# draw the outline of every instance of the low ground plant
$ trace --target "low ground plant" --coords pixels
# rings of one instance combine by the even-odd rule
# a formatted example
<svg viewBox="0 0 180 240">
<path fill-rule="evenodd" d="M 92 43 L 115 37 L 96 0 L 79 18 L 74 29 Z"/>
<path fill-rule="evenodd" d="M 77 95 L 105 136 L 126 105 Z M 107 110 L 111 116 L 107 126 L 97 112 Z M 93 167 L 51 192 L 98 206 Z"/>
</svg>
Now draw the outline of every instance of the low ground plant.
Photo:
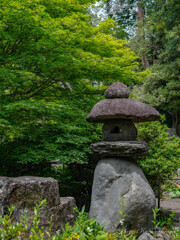
<svg viewBox="0 0 180 240">
<path fill-rule="evenodd" d="M 150 232 L 156 239 L 156 236 L 159 231 L 163 233 L 165 233 L 169 235 L 170 239 L 175 240 L 180 240 L 180 228 L 175 229 L 173 225 L 175 218 L 175 212 L 173 212 L 169 214 L 168 211 L 162 210 L 158 208 L 155 208 L 153 211 L 154 216 L 154 220 L 152 221 L 154 225 L 154 231 L 150 231 Z"/>
<path fill-rule="evenodd" d="M 158 227 L 165 230 L 173 230 L 173 223 L 175 219 L 175 212 L 173 211 L 172 213 L 168 213 L 168 211 L 159 209 L 160 208 L 157 208 L 153 209 L 154 220 L 152 222 L 154 223 L 154 227 L 155 231 L 155 233 Z"/>
<path fill-rule="evenodd" d="M 59 229 L 53 236 L 51 233 L 52 220 L 53 216 L 51 218 L 49 225 L 49 230 L 45 231 L 44 227 L 40 227 L 40 215 L 46 202 L 45 200 L 44 200 L 34 208 L 34 217 L 30 220 L 26 218 L 26 216 L 23 217 L 23 221 L 19 222 L 13 222 L 13 211 L 16 209 L 13 205 L 9 210 L 9 214 L 0 217 L 0 239 L 3 240 L 43 240 L 47 239 L 52 240 L 119 240 L 117 239 L 132 240 L 137 239 L 135 232 L 126 232 L 125 228 L 120 231 L 113 234 L 108 232 L 104 230 L 104 226 L 97 223 L 97 219 L 93 218 L 90 219 L 85 211 L 85 207 L 84 206 L 80 212 L 78 208 L 74 208 L 77 213 L 76 221 L 73 226 L 70 226 L 68 222 L 63 229 Z"/>
<path fill-rule="evenodd" d="M 63 229 L 59 229 L 55 234 L 51 234 L 52 220 L 52 216 L 49 223 L 49 230 L 45 231 L 44 227 L 40 227 L 40 215 L 46 202 L 47 201 L 43 201 L 34 208 L 34 217 L 30 220 L 24 216 L 21 222 L 13 222 L 13 211 L 16 209 L 13 205 L 9 210 L 9 214 L 4 216 L 0 216 L 0 240 L 47 240 L 45 239 L 53 240 L 134 240 L 138 239 L 138 235 L 136 231 L 131 231 L 127 232 L 125 228 L 124 221 L 125 213 L 123 212 L 125 207 L 124 200 L 123 198 L 121 204 L 123 210 L 120 210 L 122 217 L 120 221 L 122 228 L 117 232 L 112 234 L 105 230 L 103 226 L 97 223 L 97 219 L 93 218 L 90 219 L 85 211 L 85 207 L 84 206 L 80 212 L 78 208 L 74 208 L 77 214 L 76 220 L 73 226 L 70 226 L 68 222 Z M 167 215 L 162 213 L 159 209 L 154 209 L 154 219 L 155 231 L 159 227 L 170 235 L 171 239 L 180 239 L 180 230 L 174 230 L 172 226 L 174 218 L 174 213 L 173 213 L 167 217 Z M 152 233 L 155 235 L 156 231 Z"/>
<path fill-rule="evenodd" d="M 103 231 L 103 226 L 98 224 L 97 221 L 97 219 L 93 218 L 88 218 L 88 213 L 84 212 L 85 208 L 84 206 L 80 212 L 76 207 L 75 209 L 77 213 L 77 216 L 74 226 L 70 226 L 69 223 L 66 224 L 64 229 L 62 229 L 62 233 L 58 234 L 57 234 L 51 239 L 56 240 L 102 240 L 106 240 L 111 239 L 115 240 L 116 238 L 113 234 L 109 234 L 107 231 Z"/>
<path fill-rule="evenodd" d="M 13 212 L 15 208 L 16 207 L 12 206 L 8 209 L 10 213 L 3 216 L 0 216 L 0 239 L 3 240 L 36 240 L 51 239 L 51 234 L 50 236 L 51 229 L 52 223 L 51 225 L 53 214 L 49 222 L 49 231 L 45 231 L 44 227 L 40 227 L 40 215 L 46 203 L 46 200 L 42 200 L 38 205 L 37 203 L 34 209 L 34 216 L 31 220 L 27 219 L 26 215 L 24 215 L 20 222 L 15 222 L 13 218 Z"/>
<path fill-rule="evenodd" d="M 19 239 L 23 239 L 24 236 L 25 238 L 27 231 L 27 224 L 22 222 L 18 223 L 20 222 L 13 223 L 13 221 L 12 214 L 15 208 L 14 206 L 11 206 L 11 208 L 9 208 L 9 214 L 4 216 L 4 217 L 0 215 L 0 239 L 2 240 Z M 24 219 L 25 221 L 25 218 Z"/>
</svg>

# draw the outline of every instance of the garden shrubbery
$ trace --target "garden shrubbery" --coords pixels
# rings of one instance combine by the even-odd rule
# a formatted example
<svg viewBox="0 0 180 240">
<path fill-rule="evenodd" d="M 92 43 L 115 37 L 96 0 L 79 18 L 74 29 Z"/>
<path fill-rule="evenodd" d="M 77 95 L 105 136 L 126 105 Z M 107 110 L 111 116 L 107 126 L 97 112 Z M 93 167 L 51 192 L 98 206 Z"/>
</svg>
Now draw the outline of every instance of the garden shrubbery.
<svg viewBox="0 0 180 240">
<path fill-rule="evenodd" d="M 162 194 L 162 186 L 168 181 L 173 179 L 173 175 L 177 173 L 177 169 L 180 168 L 180 163 L 179 159 L 180 153 L 180 138 L 174 136 L 170 139 L 168 136 L 167 127 L 164 123 L 165 119 L 162 115 L 161 121 L 142 123 L 137 124 L 138 134 L 138 140 L 144 141 L 148 143 L 150 147 L 149 153 L 143 159 L 139 159 L 138 162 L 146 176 L 151 186 L 158 197 L 160 198 Z"/>
<path fill-rule="evenodd" d="M 133 240 L 138 239 L 139 234 L 135 231 L 131 231 L 127 232 L 126 227 L 122 224 L 122 229 L 115 233 L 109 233 L 103 229 L 102 225 L 97 224 L 97 219 L 94 218 L 90 219 L 88 217 L 88 213 L 84 212 L 85 208 L 84 206 L 80 212 L 76 207 L 77 216 L 76 220 L 73 226 L 70 226 L 68 222 L 63 229 L 60 229 L 54 234 L 51 233 L 52 221 L 53 215 L 51 217 L 49 224 L 49 231 L 44 231 L 44 227 L 40 227 L 40 215 L 46 202 L 44 199 L 41 203 L 34 208 L 34 217 L 30 220 L 27 219 L 25 215 L 23 218 L 23 221 L 19 223 L 17 222 L 13 222 L 13 212 L 16 208 L 12 206 L 9 210 L 9 214 L 4 216 L 0 216 L 0 240 L 43 240 L 47 239 L 52 240 Z M 154 209 L 154 220 L 155 232 L 150 233 L 156 235 L 157 226 L 164 227 L 165 231 L 171 236 L 171 239 L 177 240 L 180 236 L 180 230 L 174 230 L 172 225 L 174 217 L 173 214 L 168 217 L 157 209 Z"/>
<path fill-rule="evenodd" d="M 90 219 L 88 217 L 88 213 L 84 212 L 85 208 L 84 206 L 80 212 L 76 207 L 75 209 L 77 213 L 77 217 L 75 222 L 73 226 L 70 226 L 68 222 L 63 229 L 60 229 L 54 234 L 51 233 L 51 219 L 49 222 L 49 231 L 44 231 L 44 227 L 40 227 L 40 215 L 42 210 L 45 203 L 45 199 L 41 203 L 34 208 L 34 216 L 30 222 L 24 215 L 23 222 L 18 223 L 13 222 L 13 211 L 16 209 L 12 206 L 9 210 L 9 215 L 1 216 L 0 219 L 0 239 L 3 240 L 23 239 L 24 240 L 42 240 L 46 239 L 57 240 L 106 240 L 127 239 L 132 240 L 137 238 L 135 232 L 131 232 L 127 233 L 123 230 L 118 233 L 111 234 L 104 230 L 102 225 L 97 224 L 97 219 L 94 218 Z"/>
</svg>

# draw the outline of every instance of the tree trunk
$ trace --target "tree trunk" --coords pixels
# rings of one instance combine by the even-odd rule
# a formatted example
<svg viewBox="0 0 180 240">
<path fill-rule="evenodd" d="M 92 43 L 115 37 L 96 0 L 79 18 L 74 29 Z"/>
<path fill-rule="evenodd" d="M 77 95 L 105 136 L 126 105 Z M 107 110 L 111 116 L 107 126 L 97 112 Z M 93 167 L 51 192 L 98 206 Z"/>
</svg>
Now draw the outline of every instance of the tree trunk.
<svg viewBox="0 0 180 240">
<path fill-rule="evenodd" d="M 142 41 L 145 42 L 145 36 L 143 26 L 144 20 L 145 10 L 141 5 L 139 1 L 138 6 L 138 19 L 139 33 L 141 37 L 142 35 Z M 145 52 L 143 52 L 141 57 L 142 59 L 142 64 L 145 70 L 148 66 L 149 68 L 149 63 Z"/>
<path fill-rule="evenodd" d="M 112 5 L 111 0 L 107 0 L 106 5 L 106 10 L 109 18 L 112 18 L 113 16 L 112 12 L 111 11 L 111 3 Z"/>
<path fill-rule="evenodd" d="M 179 138 L 180 136 L 180 106 L 179 109 L 175 110 L 172 115 L 172 121 L 173 119 L 172 127 L 176 129 L 176 133 Z"/>
<path fill-rule="evenodd" d="M 142 21 L 143 22 L 144 22 L 144 18 L 145 12 L 144 8 L 141 7 L 140 3 L 138 3 L 138 22 Z"/>
<path fill-rule="evenodd" d="M 142 56 L 142 64 L 145 70 L 147 67 L 149 67 L 149 63 L 147 59 L 147 57 L 144 53 Z"/>
<path fill-rule="evenodd" d="M 158 194 L 158 208 L 160 208 L 160 204 L 161 194 L 161 185 L 159 183 Z"/>
</svg>

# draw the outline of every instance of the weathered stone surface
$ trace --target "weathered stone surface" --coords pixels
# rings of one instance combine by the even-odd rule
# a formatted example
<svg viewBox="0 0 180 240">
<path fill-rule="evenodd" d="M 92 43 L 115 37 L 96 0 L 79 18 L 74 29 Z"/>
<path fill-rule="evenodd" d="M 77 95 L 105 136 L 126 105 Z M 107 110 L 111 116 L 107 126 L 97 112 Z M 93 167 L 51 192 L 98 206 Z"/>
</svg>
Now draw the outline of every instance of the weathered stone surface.
<svg viewBox="0 0 180 240">
<path fill-rule="evenodd" d="M 177 172 L 177 176 L 180 176 L 180 168 L 178 168 Z"/>
<path fill-rule="evenodd" d="M 157 111 L 152 107 L 150 105 L 139 102 L 133 99 L 126 99 L 122 98 L 124 99 L 108 99 L 102 100 L 95 105 L 92 109 L 90 113 L 86 118 L 87 121 L 92 122 L 105 122 L 106 120 L 115 119 L 129 119 L 133 121 L 134 122 L 139 122 L 154 121 L 160 118 L 160 115 L 158 111 Z"/>
<path fill-rule="evenodd" d="M 141 231 L 145 231 L 149 229 L 152 229 L 153 225 L 152 223 L 153 215 L 152 209 L 154 208 L 156 203 L 154 194 L 148 182 L 139 166 L 135 163 L 125 160 L 118 158 L 107 158 L 100 161 L 95 169 L 93 185 L 92 192 L 90 212 L 90 217 L 96 217 L 99 223 L 103 224 L 107 230 L 113 232 L 120 228 L 121 228 L 120 219 L 124 218 L 125 220 L 124 224 L 125 224 L 127 229 L 135 229 Z M 126 197 L 124 198 L 126 207 L 125 206 L 123 213 L 125 217 L 120 214 L 118 210 L 121 208 L 120 202 L 122 202 L 122 196 Z"/>
<path fill-rule="evenodd" d="M 160 231 L 158 233 L 157 231 L 156 238 L 156 239 L 161 240 L 170 240 L 171 239 L 167 233 Z"/>
<path fill-rule="evenodd" d="M 119 141 L 111 142 L 104 141 L 92 144 L 91 145 L 91 150 L 95 153 L 99 155 L 101 157 L 115 156 L 126 157 L 138 157 L 143 156 L 147 154 L 149 150 L 149 147 L 147 143 L 146 142 L 136 141 Z"/>
<path fill-rule="evenodd" d="M 176 136 L 177 138 L 176 129 L 174 128 L 170 128 L 167 130 L 168 136 L 168 141 L 173 141 L 173 136 Z"/>
<path fill-rule="evenodd" d="M 44 207 L 41 215 L 41 219 L 40 226 L 44 226 L 47 231 L 48 229 L 48 221 L 50 220 L 50 216 L 54 213 L 53 222 L 53 226 L 52 230 L 53 232 L 60 229 L 68 221 L 72 222 L 75 218 L 75 214 L 73 208 L 75 206 L 75 202 L 74 198 L 60 198 L 59 194 L 59 190 L 58 183 L 55 179 L 38 177 L 25 176 L 25 177 L 10 178 L 6 177 L 0 177 L 0 214 L 4 215 L 8 213 L 8 209 L 12 204 L 16 207 L 13 215 L 14 221 L 20 221 L 25 213 L 30 220 L 34 215 L 34 209 L 35 205 L 40 203 L 40 201 L 46 199 L 47 203 Z"/>
<path fill-rule="evenodd" d="M 28 176 L 25 176 L 21 177 L 10 178 L 6 177 L 0 177 L 0 203 L 3 203 L 3 211 L 7 211 L 7 206 L 12 205 L 12 204 L 19 207 L 30 208 L 36 203 L 41 201 L 46 198 L 48 208 L 49 207 L 56 206 L 60 203 L 60 200 L 58 182 L 54 179 L 50 178 L 34 177 Z"/>
<path fill-rule="evenodd" d="M 104 94 L 105 98 L 109 99 L 120 98 L 128 98 L 130 93 L 129 94 L 129 90 L 128 87 L 124 84 L 120 82 L 117 82 L 111 85 L 111 86 L 107 88 Z"/>
<path fill-rule="evenodd" d="M 119 119 L 121 120 L 110 120 L 105 122 L 102 129 L 103 137 L 104 140 L 107 141 L 132 141 L 136 140 L 137 134 L 137 130 L 134 124 L 131 120 Z"/>
<path fill-rule="evenodd" d="M 140 235 L 138 239 L 145 240 L 156 240 L 150 233 L 146 232 L 144 232 L 144 233 Z"/>
<path fill-rule="evenodd" d="M 145 240 L 157 240 L 155 239 L 162 240 L 170 240 L 170 238 L 168 234 L 162 231 L 158 231 L 156 235 L 156 238 L 153 237 L 150 233 L 146 232 L 141 235 L 140 235 L 138 239 Z"/>
<path fill-rule="evenodd" d="M 180 184 L 180 177 L 177 177 L 172 179 L 175 181 L 179 186 Z"/>
</svg>

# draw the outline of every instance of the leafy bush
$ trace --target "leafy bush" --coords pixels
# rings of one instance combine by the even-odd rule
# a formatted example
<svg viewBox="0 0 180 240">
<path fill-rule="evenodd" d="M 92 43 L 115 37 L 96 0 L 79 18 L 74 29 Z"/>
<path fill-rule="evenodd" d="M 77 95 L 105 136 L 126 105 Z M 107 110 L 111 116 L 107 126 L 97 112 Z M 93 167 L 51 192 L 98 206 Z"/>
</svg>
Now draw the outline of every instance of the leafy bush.
<svg viewBox="0 0 180 240">
<path fill-rule="evenodd" d="M 108 233 L 107 231 L 103 230 L 103 226 L 98 224 L 96 218 L 88 219 L 88 213 L 84 212 L 85 208 L 84 206 L 80 212 L 76 207 L 77 216 L 76 220 L 73 226 L 70 226 L 68 222 L 63 229 L 58 231 L 53 235 L 51 234 L 52 220 L 52 215 L 49 224 L 49 231 L 45 232 L 44 228 L 39 226 L 40 222 L 40 215 L 46 202 L 47 201 L 43 200 L 34 208 L 34 216 L 31 221 L 24 216 L 22 223 L 13 222 L 12 212 L 16 209 L 12 205 L 9 210 L 9 214 L 4 216 L 0 216 L 0 240 L 16 240 L 20 239 L 25 240 L 43 240 L 47 239 L 52 240 L 134 240 L 138 239 L 138 234 L 134 231 L 127 232 L 124 225 L 124 227 L 115 233 Z M 157 207 L 154 211 L 154 224 L 157 231 L 157 226 L 163 228 L 167 231 L 171 230 L 171 232 L 168 232 L 172 239 L 177 240 L 180 235 L 179 229 L 175 230 L 171 227 L 174 219 L 174 213 L 168 215 L 164 212 L 160 211 Z M 124 204 L 124 199 L 122 199 L 122 208 L 126 207 Z M 155 234 L 153 231 L 152 233 L 154 236 Z M 124 216 L 122 211 L 123 218 Z"/>
<path fill-rule="evenodd" d="M 150 148 L 149 152 L 147 156 L 143 158 L 138 160 L 138 162 L 142 168 L 142 169 L 150 183 L 154 191 L 160 196 L 161 192 L 161 185 L 165 183 L 168 180 L 172 179 L 174 173 L 176 173 L 178 168 L 180 167 L 180 163 L 179 159 L 180 153 L 180 138 L 173 136 L 169 142 L 168 138 L 167 127 L 164 123 L 164 117 L 162 117 L 160 123 L 159 121 L 153 122 L 141 123 L 137 124 L 138 132 L 138 139 L 146 142 L 149 144 Z"/>
<path fill-rule="evenodd" d="M 147 73 L 139 73 L 135 70 L 138 64 L 136 55 L 128 49 L 125 41 L 116 39 L 113 35 L 114 24 L 112 20 L 108 20 L 95 27 L 91 26 L 91 16 L 87 15 L 87 7 L 96 0 L 34 0 L 28 1 L 18 0 L 2 1 L 0 11 L 0 63 L 0 166 L 1 164 L 0 175 L 13 176 L 28 174 L 32 174 L 35 169 L 40 170 L 38 174 L 42 175 L 41 169 L 50 161 L 59 159 L 62 164 L 79 163 L 88 163 L 90 151 L 89 144 L 99 138 L 99 127 L 92 124 L 88 124 L 85 119 L 93 105 L 101 99 L 102 92 L 108 84 L 118 80 L 128 84 L 141 81 Z"/>
<path fill-rule="evenodd" d="M 80 212 L 76 207 L 75 209 L 77 213 L 77 217 L 75 222 L 73 226 L 70 226 L 68 222 L 59 234 L 59 230 L 55 235 L 50 235 L 51 229 L 51 223 L 52 219 L 51 217 L 49 231 L 45 232 L 43 227 L 39 227 L 40 219 L 40 214 L 43 209 L 43 206 L 47 203 L 44 199 L 41 203 L 34 208 L 34 216 L 30 222 L 24 215 L 23 222 L 19 223 L 14 223 L 13 221 L 12 212 L 16 209 L 12 206 L 9 210 L 10 211 L 9 215 L 1 216 L 0 219 L 0 240 L 11 240 L 16 239 L 31 240 L 29 239 L 36 240 L 42 240 L 46 239 L 57 240 L 115 240 L 119 239 L 130 240 L 136 239 L 136 235 L 132 232 L 128 233 L 124 229 L 118 233 L 112 234 L 107 232 L 103 230 L 103 226 L 98 224 L 96 218 L 88 219 L 88 213 L 84 212 L 85 208 L 84 206 Z"/>
<path fill-rule="evenodd" d="M 64 229 L 63 228 L 63 233 L 58 235 L 58 234 L 52 239 L 55 240 L 73 240 L 77 239 L 82 240 L 91 240 L 98 239 L 96 240 L 105 239 L 114 239 L 110 237 L 113 236 L 107 232 L 103 231 L 103 226 L 97 224 L 97 219 L 90 219 L 88 218 L 88 214 L 84 212 L 85 208 L 83 207 L 81 211 L 78 211 L 77 207 L 76 210 L 78 214 L 74 226 L 71 226 L 67 223 Z"/>
<path fill-rule="evenodd" d="M 172 198 L 180 198 L 180 188 L 172 188 L 174 189 L 170 189 L 169 197 Z"/>
<path fill-rule="evenodd" d="M 174 219 L 175 213 L 176 212 L 173 212 L 170 214 L 169 215 L 167 211 L 164 211 L 158 208 L 154 208 L 156 209 L 153 209 L 154 220 L 152 221 L 154 225 L 155 233 L 157 229 L 157 227 L 164 228 L 167 230 L 168 229 L 172 230 L 173 226 Z"/>
<path fill-rule="evenodd" d="M 19 222 L 15 223 L 12 222 L 12 212 L 14 211 L 15 207 L 11 206 L 13 207 L 9 208 L 9 215 L 5 215 L 3 218 L 0 214 L 0 239 L 3 240 L 20 239 L 24 237 L 25 238 L 27 230 L 27 225 L 22 222 L 20 224 Z"/>
<path fill-rule="evenodd" d="M 9 209 L 9 214 L 4 216 L 0 216 L 0 239 L 3 240 L 10 240 L 19 239 L 30 240 L 28 239 L 35 240 L 42 240 L 46 237 L 50 238 L 51 225 L 52 217 L 50 220 L 49 224 L 50 224 L 49 228 L 49 232 L 44 232 L 44 228 L 43 227 L 39 227 L 40 221 L 40 215 L 46 202 L 46 200 L 42 200 L 38 205 L 37 203 L 34 209 L 34 216 L 31 221 L 31 222 L 27 219 L 25 215 L 23 217 L 23 221 L 19 222 L 14 222 L 13 219 L 12 214 L 16 207 L 12 206 Z"/>
</svg>

